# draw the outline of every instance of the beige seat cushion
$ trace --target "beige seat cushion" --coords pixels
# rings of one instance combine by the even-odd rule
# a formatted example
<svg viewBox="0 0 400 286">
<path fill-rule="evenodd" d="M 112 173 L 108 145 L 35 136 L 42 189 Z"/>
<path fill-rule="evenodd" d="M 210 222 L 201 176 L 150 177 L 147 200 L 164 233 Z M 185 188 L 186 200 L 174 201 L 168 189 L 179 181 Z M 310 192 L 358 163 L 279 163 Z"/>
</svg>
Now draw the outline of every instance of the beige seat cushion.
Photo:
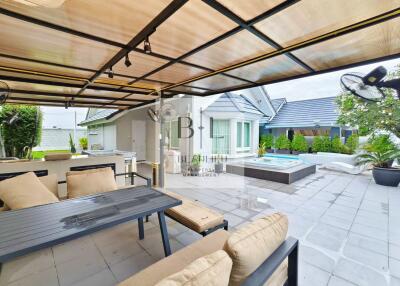
<svg viewBox="0 0 400 286">
<path fill-rule="evenodd" d="M 178 206 L 168 209 L 166 213 L 182 224 L 197 232 L 202 232 L 223 223 L 223 215 L 209 208 L 203 206 L 199 204 L 174 193 L 166 192 L 169 195 L 178 199 L 182 200 L 182 204 Z"/>
<path fill-rule="evenodd" d="M 57 197 L 44 186 L 33 172 L 29 172 L 9 179 L 4 180 L 0 182 L 0 198 L 11 210 L 26 208 L 34 206 L 47 204 L 57 202 L 59 201 Z"/>
<path fill-rule="evenodd" d="M 213 253 L 197 259 L 182 270 L 164 279 L 155 285 L 158 286 L 198 286 L 202 285 L 217 286 L 227 286 L 229 282 L 229 279 L 232 267 L 232 260 L 224 250 L 219 250 Z"/>
<path fill-rule="evenodd" d="M 240 285 L 245 279 L 249 275 L 257 269 L 284 241 L 286 237 L 288 228 L 288 221 L 286 216 L 280 213 L 276 213 L 269 216 L 262 218 L 242 227 L 233 233 L 226 242 L 224 249 L 232 259 L 233 265 L 230 282 L 230 286 Z"/>
<path fill-rule="evenodd" d="M 222 230 L 218 230 L 178 251 L 167 257 L 155 263 L 119 284 L 119 286 L 153 286 L 165 278 L 180 271 L 197 259 L 204 256 L 212 253 L 223 248 L 224 245 L 229 236 L 228 232 Z"/>
<path fill-rule="evenodd" d="M 50 191 L 58 198 L 59 198 L 58 189 L 58 178 L 56 174 L 50 174 L 50 175 L 39 177 L 38 177 L 41 183 L 46 186 L 46 188 Z"/>
<path fill-rule="evenodd" d="M 114 177 L 114 171 L 110 168 L 100 168 L 98 169 L 94 169 L 82 171 L 73 171 L 67 172 L 66 178 L 67 184 L 67 188 L 68 198 L 75 198 L 88 195 L 105 192 L 113 191 L 118 188 Z"/>
<path fill-rule="evenodd" d="M 283 286 L 286 281 L 287 281 L 288 277 L 288 260 L 286 259 L 275 271 L 271 276 L 266 282 L 264 285 L 265 286 Z"/>
</svg>

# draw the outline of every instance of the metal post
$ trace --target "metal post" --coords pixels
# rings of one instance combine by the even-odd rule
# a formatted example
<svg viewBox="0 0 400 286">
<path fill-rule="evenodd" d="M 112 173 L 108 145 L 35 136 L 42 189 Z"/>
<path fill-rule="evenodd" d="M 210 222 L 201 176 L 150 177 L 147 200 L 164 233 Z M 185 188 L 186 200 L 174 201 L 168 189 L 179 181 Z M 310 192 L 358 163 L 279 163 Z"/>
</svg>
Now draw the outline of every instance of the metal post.
<svg viewBox="0 0 400 286">
<path fill-rule="evenodd" d="M 163 134 L 164 119 L 161 111 L 160 113 L 160 134 L 161 132 L 160 141 L 160 156 L 159 175 L 159 187 L 162 188 L 164 187 L 164 132 Z M 163 104 L 163 91 L 160 91 L 160 111 L 162 110 Z"/>
</svg>

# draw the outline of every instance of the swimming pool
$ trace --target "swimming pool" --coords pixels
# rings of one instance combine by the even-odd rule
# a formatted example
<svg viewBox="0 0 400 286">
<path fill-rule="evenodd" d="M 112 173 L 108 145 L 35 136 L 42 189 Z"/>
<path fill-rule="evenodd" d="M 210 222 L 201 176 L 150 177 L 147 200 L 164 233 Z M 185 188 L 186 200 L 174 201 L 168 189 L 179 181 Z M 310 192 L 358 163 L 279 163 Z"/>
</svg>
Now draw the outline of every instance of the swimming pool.
<svg viewBox="0 0 400 286">
<path fill-rule="evenodd" d="M 291 155 L 279 154 L 265 154 L 264 157 L 275 158 L 288 159 L 295 160 L 299 160 L 299 157 L 295 155 Z"/>
<path fill-rule="evenodd" d="M 283 156 L 265 156 L 260 158 L 256 158 L 248 159 L 243 163 L 247 166 L 252 166 L 261 168 L 282 169 L 286 169 L 301 165 L 302 161 L 297 158 L 293 158 L 289 156 L 281 155 Z"/>
</svg>

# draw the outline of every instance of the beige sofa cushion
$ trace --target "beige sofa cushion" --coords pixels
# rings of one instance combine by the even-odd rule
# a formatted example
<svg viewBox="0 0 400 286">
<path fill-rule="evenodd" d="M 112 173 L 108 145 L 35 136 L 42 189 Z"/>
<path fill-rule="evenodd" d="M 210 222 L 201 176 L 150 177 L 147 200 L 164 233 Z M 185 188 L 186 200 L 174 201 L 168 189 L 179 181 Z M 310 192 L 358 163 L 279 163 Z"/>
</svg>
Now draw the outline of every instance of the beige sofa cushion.
<svg viewBox="0 0 400 286">
<path fill-rule="evenodd" d="M 34 206 L 47 204 L 57 202 L 59 201 L 57 197 L 44 186 L 33 172 L 29 172 L 9 179 L 4 180 L 0 182 L 0 199 L 12 210 L 26 208 Z"/>
<path fill-rule="evenodd" d="M 218 250 L 221 250 L 229 236 L 228 232 L 222 230 L 218 230 L 176 252 L 172 255 L 160 260 L 119 284 L 119 286 L 153 286 L 165 278 L 180 271 L 197 259 L 206 255 L 213 253 Z"/>
<path fill-rule="evenodd" d="M 42 184 L 58 198 L 59 198 L 58 191 L 58 178 L 56 174 L 50 174 L 50 175 L 39 177 L 38 178 Z"/>
<path fill-rule="evenodd" d="M 82 171 L 71 171 L 66 173 L 67 188 L 68 198 L 75 198 L 88 195 L 105 192 L 113 191 L 118 188 L 114 177 L 114 171 L 110 168 L 100 168 L 98 169 L 94 169 Z"/>
<path fill-rule="evenodd" d="M 288 228 L 288 221 L 286 216 L 280 213 L 276 213 L 269 216 L 257 220 L 247 225 L 240 228 L 231 235 L 224 246 L 224 249 L 232 259 L 233 263 L 230 282 L 230 286 L 240 285 L 245 279 L 249 275 L 253 272 L 282 244 L 286 237 Z"/>
<path fill-rule="evenodd" d="M 224 250 L 219 250 L 213 253 L 197 259 L 182 270 L 164 279 L 154 286 L 181 286 L 198 285 L 221 286 L 227 286 L 229 282 L 229 279 L 232 266 L 232 260 Z"/>
<path fill-rule="evenodd" d="M 223 215 L 209 208 L 205 207 L 198 203 L 185 198 L 177 194 L 170 192 L 166 192 L 167 194 L 180 200 L 182 200 L 182 204 L 178 206 L 166 210 L 166 213 L 182 224 L 197 232 L 202 232 L 223 223 Z"/>
</svg>

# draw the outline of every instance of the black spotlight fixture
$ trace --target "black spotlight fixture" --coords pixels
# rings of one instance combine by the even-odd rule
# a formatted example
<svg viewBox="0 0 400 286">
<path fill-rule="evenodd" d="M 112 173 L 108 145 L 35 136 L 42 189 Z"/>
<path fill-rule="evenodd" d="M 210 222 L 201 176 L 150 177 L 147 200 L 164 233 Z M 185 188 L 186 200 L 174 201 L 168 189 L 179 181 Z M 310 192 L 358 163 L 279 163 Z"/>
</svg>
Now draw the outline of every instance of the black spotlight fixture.
<svg viewBox="0 0 400 286">
<path fill-rule="evenodd" d="M 151 49 L 151 45 L 149 39 L 148 35 L 144 41 L 144 50 L 146 54 L 151 54 L 152 50 Z"/>
<path fill-rule="evenodd" d="M 108 78 L 113 78 L 114 76 L 113 70 L 112 69 L 112 65 L 109 69 L 108 74 Z"/>
<path fill-rule="evenodd" d="M 129 56 L 130 55 L 126 54 L 125 59 L 125 66 L 128 67 L 132 65 L 131 61 L 129 60 Z"/>
</svg>

